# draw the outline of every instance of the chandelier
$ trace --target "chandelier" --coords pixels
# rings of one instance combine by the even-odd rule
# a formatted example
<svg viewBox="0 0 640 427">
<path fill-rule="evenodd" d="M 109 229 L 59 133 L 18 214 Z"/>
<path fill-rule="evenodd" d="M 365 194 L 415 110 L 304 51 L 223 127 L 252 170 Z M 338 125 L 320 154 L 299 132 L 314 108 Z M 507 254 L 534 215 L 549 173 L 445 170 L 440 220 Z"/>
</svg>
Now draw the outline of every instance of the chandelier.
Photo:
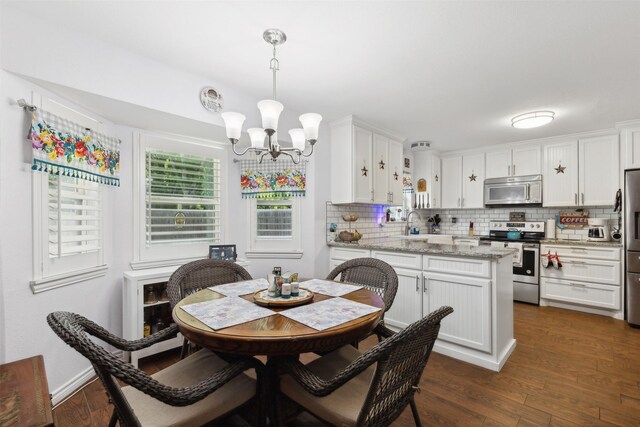
<svg viewBox="0 0 640 427">
<path fill-rule="evenodd" d="M 233 150 L 236 155 L 243 155 L 250 151 L 257 154 L 260 164 L 266 155 L 271 155 L 271 159 L 275 161 L 282 154 L 288 155 L 295 164 L 299 163 L 301 157 L 309 157 L 313 152 L 314 145 L 317 141 L 319 126 L 322 116 L 315 113 L 302 114 L 299 118 L 303 128 L 298 128 L 289 130 L 292 142 L 292 147 L 281 147 L 277 140 L 277 129 L 279 117 L 284 108 L 283 104 L 276 100 L 276 74 L 279 69 L 279 62 L 276 57 L 276 47 L 286 41 L 286 36 L 284 32 L 278 29 L 266 29 L 263 34 L 264 40 L 273 46 L 273 58 L 269 61 L 273 76 L 273 99 L 260 100 L 257 104 L 262 120 L 262 128 L 251 128 L 247 129 L 252 145 L 239 153 L 235 148 L 240 138 L 243 124 L 246 118 L 243 114 L 235 112 L 225 112 L 221 114 L 225 124 L 227 136 L 231 142 Z M 305 150 L 306 142 L 310 143 L 310 150 L 307 154 Z M 265 137 L 267 137 L 267 146 L 265 146 Z"/>
</svg>

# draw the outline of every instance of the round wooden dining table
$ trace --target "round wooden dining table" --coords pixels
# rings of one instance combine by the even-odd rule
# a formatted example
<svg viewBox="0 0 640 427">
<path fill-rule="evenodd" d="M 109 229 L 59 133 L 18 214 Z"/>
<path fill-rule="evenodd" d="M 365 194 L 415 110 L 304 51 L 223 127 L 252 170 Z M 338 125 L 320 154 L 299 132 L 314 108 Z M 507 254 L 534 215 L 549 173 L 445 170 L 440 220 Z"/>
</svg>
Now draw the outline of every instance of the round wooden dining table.
<svg viewBox="0 0 640 427">
<path fill-rule="evenodd" d="M 375 312 L 358 318 L 349 322 L 320 331 L 278 314 L 287 308 L 268 307 L 277 314 L 217 330 L 214 330 L 183 310 L 182 306 L 199 302 L 224 298 L 225 296 L 207 288 L 194 293 L 181 300 L 173 309 L 172 316 L 182 334 L 193 343 L 214 351 L 238 355 L 291 356 L 309 352 L 319 352 L 331 350 L 346 344 L 353 343 L 365 337 L 376 327 L 384 314 L 384 304 L 380 296 L 374 292 L 362 288 L 341 297 L 350 300 L 382 309 Z M 321 301 L 332 297 L 315 293 L 312 303 Z M 240 297 L 253 302 L 253 294 Z"/>
</svg>

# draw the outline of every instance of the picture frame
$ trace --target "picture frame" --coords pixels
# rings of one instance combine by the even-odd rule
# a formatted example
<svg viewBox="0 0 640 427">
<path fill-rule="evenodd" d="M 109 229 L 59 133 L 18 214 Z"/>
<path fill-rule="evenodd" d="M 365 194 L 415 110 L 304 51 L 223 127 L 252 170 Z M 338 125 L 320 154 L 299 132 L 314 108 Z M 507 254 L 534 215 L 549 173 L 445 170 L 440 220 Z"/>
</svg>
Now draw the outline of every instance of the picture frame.
<svg viewBox="0 0 640 427">
<path fill-rule="evenodd" d="M 404 168 L 409 169 L 410 167 L 410 158 L 404 158 Z"/>
<path fill-rule="evenodd" d="M 225 245 L 209 245 L 209 259 L 222 260 L 234 262 L 237 260 L 236 244 L 227 244 Z"/>
</svg>

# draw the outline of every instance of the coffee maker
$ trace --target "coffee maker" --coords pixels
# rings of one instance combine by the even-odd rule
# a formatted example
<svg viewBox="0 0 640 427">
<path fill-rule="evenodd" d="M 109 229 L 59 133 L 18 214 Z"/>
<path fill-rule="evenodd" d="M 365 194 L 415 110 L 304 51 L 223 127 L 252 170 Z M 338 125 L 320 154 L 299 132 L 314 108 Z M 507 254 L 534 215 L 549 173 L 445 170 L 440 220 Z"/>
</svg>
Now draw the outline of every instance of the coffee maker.
<svg viewBox="0 0 640 427">
<path fill-rule="evenodd" d="M 587 241 L 598 241 L 602 242 L 610 240 L 610 231 L 607 219 L 601 218 L 590 218 L 588 221 L 588 234 Z"/>
</svg>

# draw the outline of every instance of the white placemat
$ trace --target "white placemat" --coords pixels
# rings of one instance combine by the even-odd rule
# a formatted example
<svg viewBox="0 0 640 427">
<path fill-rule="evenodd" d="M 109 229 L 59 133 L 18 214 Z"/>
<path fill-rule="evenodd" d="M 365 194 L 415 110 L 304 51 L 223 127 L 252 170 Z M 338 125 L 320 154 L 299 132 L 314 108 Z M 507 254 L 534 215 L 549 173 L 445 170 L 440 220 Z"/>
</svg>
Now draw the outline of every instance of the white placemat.
<svg viewBox="0 0 640 427">
<path fill-rule="evenodd" d="M 268 281 L 262 278 L 261 279 L 257 279 L 235 282 L 227 284 L 208 287 L 208 289 L 212 290 L 228 297 L 252 294 L 260 290 L 268 288 Z"/>
<path fill-rule="evenodd" d="M 278 314 L 299 322 L 314 329 L 321 331 L 350 321 L 358 318 L 382 310 L 379 308 L 341 298 L 330 299 L 282 311 Z"/>
<path fill-rule="evenodd" d="M 180 307 L 185 311 L 213 329 L 216 330 L 270 316 L 276 313 L 268 308 L 259 306 L 242 298 L 234 297 L 229 297 L 185 305 Z"/>
<path fill-rule="evenodd" d="M 339 297 L 355 291 L 362 288 L 362 286 L 320 279 L 311 279 L 311 280 L 300 283 L 300 287 L 303 287 L 313 292 L 335 297 Z"/>
</svg>

